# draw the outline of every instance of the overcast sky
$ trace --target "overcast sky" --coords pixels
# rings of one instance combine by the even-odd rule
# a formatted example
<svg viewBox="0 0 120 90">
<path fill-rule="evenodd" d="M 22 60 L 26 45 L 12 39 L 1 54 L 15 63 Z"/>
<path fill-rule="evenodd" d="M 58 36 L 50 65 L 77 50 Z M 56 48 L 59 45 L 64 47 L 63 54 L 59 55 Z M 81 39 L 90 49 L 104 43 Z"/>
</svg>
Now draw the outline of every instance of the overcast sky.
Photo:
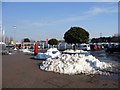
<svg viewBox="0 0 120 90">
<path fill-rule="evenodd" d="M 100 33 L 102 33 L 102 36 L 113 36 L 113 35 L 118 33 L 118 3 L 116 2 L 70 2 L 3 2 L 2 5 L 2 23 L 5 28 L 6 32 L 5 35 L 9 37 L 12 36 L 14 36 L 14 30 L 16 39 L 17 40 L 19 41 L 25 37 L 27 37 L 34 40 L 46 40 L 46 38 L 50 39 L 51 38 L 56 38 L 59 40 L 63 39 L 63 36 L 65 32 L 69 29 L 74 26 L 81 27 L 88 31 L 90 34 L 90 38 L 96 37 L 100 37 Z M 11 26 L 16 25 L 17 27 L 16 29 Z"/>
</svg>

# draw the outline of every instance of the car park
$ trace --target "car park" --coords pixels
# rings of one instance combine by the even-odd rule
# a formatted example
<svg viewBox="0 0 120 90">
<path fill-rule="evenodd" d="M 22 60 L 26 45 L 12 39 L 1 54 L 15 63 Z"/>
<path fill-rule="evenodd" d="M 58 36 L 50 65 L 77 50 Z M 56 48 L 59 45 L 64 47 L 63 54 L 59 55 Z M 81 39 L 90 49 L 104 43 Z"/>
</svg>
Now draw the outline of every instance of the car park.
<svg viewBox="0 0 120 90">
<path fill-rule="evenodd" d="M 120 45 L 115 45 L 117 46 L 110 47 L 106 49 L 106 52 L 111 53 L 109 54 L 116 52 L 120 52 Z"/>
</svg>

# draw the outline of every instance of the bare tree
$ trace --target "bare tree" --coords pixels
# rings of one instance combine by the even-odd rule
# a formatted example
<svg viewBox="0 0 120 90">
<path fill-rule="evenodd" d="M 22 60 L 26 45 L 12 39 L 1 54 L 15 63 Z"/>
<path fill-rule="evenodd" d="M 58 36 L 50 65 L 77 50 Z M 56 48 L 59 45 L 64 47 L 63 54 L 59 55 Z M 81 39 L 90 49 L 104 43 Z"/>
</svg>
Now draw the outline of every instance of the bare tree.
<svg viewBox="0 0 120 90">
<path fill-rule="evenodd" d="M 10 37 L 10 42 L 13 41 L 13 37 Z"/>
<path fill-rule="evenodd" d="M 5 37 L 5 43 L 8 44 L 9 43 L 9 39 L 6 35 Z"/>
</svg>

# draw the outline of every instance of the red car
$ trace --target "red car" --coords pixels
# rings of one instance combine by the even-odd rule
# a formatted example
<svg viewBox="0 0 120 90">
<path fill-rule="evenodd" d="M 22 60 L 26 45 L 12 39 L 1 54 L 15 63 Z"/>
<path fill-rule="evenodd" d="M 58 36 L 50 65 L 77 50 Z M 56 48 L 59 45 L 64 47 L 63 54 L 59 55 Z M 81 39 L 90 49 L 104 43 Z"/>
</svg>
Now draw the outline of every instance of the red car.
<svg viewBox="0 0 120 90">
<path fill-rule="evenodd" d="M 100 49 L 100 47 L 101 46 L 97 45 L 97 49 Z"/>
<path fill-rule="evenodd" d="M 91 50 L 97 50 L 97 45 L 91 44 L 90 46 Z"/>
</svg>

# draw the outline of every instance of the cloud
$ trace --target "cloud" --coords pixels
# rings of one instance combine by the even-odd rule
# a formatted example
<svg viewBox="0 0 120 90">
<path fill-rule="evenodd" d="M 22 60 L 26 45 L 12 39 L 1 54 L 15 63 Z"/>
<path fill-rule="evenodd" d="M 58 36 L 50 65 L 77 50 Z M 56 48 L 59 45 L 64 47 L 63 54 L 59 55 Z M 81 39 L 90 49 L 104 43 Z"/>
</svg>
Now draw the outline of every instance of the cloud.
<svg viewBox="0 0 120 90">
<path fill-rule="evenodd" d="M 107 14 L 111 13 L 115 13 L 119 11 L 118 10 L 116 6 L 111 6 L 113 7 L 108 6 L 110 7 L 92 7 L 89 11 L 85 12 L 84 11 L 84 16 L 80 16 L 76 17 L 65 18 L 60 20 L 55 21 L 54 23 L 63 23 L 67 22 L 80 21 L 88 19 L 90 17 L 92 17 L 101 13 L 109 13 Z"/>
<path fill-rule="evenodd" d="M 61 23 L 65 23 L 70 22 L 79 21 L 87 19 L 88 16 L 77 16 L 79 17 L 75 17 L 63 18 L 58 20 L 52 21 L 48 23 L 47 21 L 47 23 L 37 22 L 33 22 L 32 25 L 33 26 L 39 27 L 44 26 L 50 26 L 55 25 Z"/>
<path fill-rule="evenodd" d="M 57 20 L 53 22 L 54 24 L 59 23 L 64 23 L 68 22 L 79 21 L 84 20 L 88 17 L 86 16 L 80 16 L 76 17 L 73 17 L 65 18 L 58 20 Z"/>
<path fill-rule="evenodd" d="M 46 22 L 42 23 L 44 22 L 33 22 L 31 26 L 39 27 L 46 26 L 52 26 L 57 24 L 71 22 L 78 21 L 87 20 L 87 19 L 100 14 L 103 13 L 101 14 L 107 13 L 105 14 L 113 13 L 117 13 L 118 11 L 117 7 L 114 5 L 106 7 L 93 7 L 88 10 L 89 11 L 83 12 L 84 15 L 83 16 L 69 17 L 64 18 L 57 20 L 49 22 L 44 23 Z"/>
<path fill-rule="evenodd" d="M 93 7 L 88 11 L 85 13 L 91 15 L 96 15 L 102 13 L 114 13 L 118 12 L 118 10 L 116 6 L 111 6 L 113 7 Z"/>
</svg>

